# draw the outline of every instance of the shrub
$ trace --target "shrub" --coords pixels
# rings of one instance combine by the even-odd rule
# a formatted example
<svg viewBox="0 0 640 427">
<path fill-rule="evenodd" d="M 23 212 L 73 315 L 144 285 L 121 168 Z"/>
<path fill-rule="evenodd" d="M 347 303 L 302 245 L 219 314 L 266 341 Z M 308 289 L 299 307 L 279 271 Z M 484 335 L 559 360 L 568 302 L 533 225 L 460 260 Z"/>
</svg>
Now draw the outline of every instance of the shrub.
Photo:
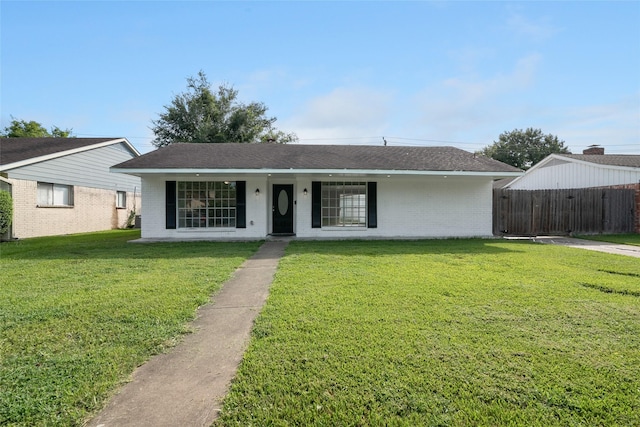
<svg viewBox="0 0 640 427">
<path fill-rule="evenodd" d="M 4 234 L 8 231 L 13 219 L 13 203 L 12 198 L 9 192 L 0 190 L 0 235 Z"/>
</svg>

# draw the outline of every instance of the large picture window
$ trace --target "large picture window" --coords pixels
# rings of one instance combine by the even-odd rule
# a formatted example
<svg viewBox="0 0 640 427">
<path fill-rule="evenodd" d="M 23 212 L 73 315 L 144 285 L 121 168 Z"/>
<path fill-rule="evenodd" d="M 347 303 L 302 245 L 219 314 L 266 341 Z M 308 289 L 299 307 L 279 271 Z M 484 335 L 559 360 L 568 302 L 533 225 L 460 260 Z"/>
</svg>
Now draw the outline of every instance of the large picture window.
<svg viewBox="0 0 640 427">
<path fill-rule="evenodd" d="M 367 186 L 365 182 L 322 182 L 321 187 L 321 193 L 322 227 L 366 227 L 367 210 L 366 191 Z"/>
<path fill-rule="evenodd" d="M 73 206 L 74 203 L 73 198 L 73 186 L 49 183 L 37 182 L 37 203 L 39 207 L 56 206 Z"/>
<path fill-rule="evenodd" d="M 211 228 L 236 227 L 236 182 L 223 181 L 208 182 L 202 181 L 194 182 L 177 182 L 178 228 Z"/>
</svg>

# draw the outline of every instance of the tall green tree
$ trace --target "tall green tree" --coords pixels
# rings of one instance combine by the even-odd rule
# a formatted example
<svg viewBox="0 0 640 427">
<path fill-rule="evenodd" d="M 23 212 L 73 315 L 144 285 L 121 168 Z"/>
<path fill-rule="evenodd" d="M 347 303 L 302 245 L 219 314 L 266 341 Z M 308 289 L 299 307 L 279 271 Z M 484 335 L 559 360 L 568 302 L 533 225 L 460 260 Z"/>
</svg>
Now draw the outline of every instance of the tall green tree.
<svg viewBox="0 0 640 427">
<path fill-rule="evenodd" d="M 237 90 L 225 85 L 220 86 L 214 92 L 203 71 L 199 71 L 197 78 L 189 77 L 187 81 L 187 91 L 174 96 L 169 106 L 165 106 L 165 112 L 160 114 L 158 119 L 152 121 L 155 138 L 152 142 L 157 148 L 174 143 L 188 142 L 195 143 L 247 143 L 270 142 L 285 143 L 298 140 L 294 133 L 285 133 L 273 127 L 276 117 L 266 117 L 267 108 L 263 103 L 253 102 L 246 105 L 237 101 Z"/>
<path fill-rule="evenodd" d="M 4 128 L 4 130 L 0 133 L 0 137 L 9 138 L 29 137 L 33 138 L 40 137 L 52 137 L 63 138 L 72 137 L 72 129 L 66 129 L 64 130 L 56 126 L 52 127 L 50 132 L 39 123 L 35 121 L 18 120 L 12 117 L 12 120 L 10 125 Z"/>
<path fill-rule="evenodd" d="M 483 149 L 481 153 L 487 156 L 500 161 L 525 170 L 531 167 L 549 155 L 556 153 L 571 153 L 564 145 L 564 141 L 558 139 L 558 137 L 551 134 L 544 135 L 541 129 L 526 128 L 526 130 L 516 129 L 510 132 L 505 132 L 500 135 L 498 140 Z"/>
</svg>

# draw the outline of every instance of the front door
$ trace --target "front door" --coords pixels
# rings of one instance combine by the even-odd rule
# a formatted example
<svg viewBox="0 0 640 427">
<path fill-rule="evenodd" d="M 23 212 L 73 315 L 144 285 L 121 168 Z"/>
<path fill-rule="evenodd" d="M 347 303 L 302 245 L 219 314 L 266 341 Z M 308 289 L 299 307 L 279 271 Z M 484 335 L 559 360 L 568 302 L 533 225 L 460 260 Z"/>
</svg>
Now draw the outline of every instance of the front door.
<svg viewBox="0 0 640 427">
<path fill-rule="evenodd" d="M 273 191 L 272 209 L 273 215 L 273 234 L 293 234 L 293 185 L 285 185 L 273 184 Z"/>
</svg>

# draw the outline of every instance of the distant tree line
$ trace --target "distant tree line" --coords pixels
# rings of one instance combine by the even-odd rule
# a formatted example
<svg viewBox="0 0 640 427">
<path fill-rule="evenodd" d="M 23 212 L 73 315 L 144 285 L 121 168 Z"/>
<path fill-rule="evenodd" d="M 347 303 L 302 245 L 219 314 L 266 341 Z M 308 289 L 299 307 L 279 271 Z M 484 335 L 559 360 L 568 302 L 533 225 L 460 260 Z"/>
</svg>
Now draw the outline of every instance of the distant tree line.
<svg viewBox="0 0 640 427">
<path fill-rule="evenodd" d="M 49 131 L 39 123 L 35 121 L 31 121 L 19 120 L 12 117 L 12 120 L 9 126 L 5 127 L 1 133 L 0 131 L 0 137 L 5 138 L 20 138 L 29 137 L 31 138 L 44 137 L 65 138 L 72 137 L 72 129 L 62 129 L 56 126 L 52 126 L 51 131 Z"/>
</svg>

